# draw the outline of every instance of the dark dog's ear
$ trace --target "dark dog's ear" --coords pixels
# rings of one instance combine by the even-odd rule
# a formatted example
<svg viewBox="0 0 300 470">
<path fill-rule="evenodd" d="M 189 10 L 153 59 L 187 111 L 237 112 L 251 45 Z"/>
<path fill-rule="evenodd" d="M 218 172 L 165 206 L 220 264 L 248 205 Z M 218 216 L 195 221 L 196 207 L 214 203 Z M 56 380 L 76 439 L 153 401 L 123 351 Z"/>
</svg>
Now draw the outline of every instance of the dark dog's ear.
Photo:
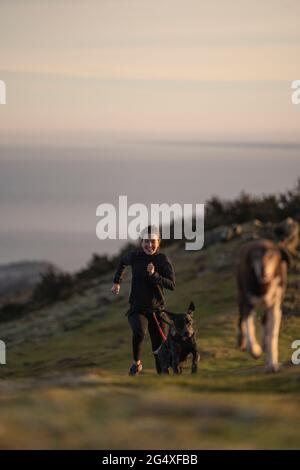
<svg viewBox="0 0 300 470">
<path fill-rule="evenodd" d="M 189 306 L 188 309 L 188 313 L 192 314 L 195 310 L 195 306 L 193 302 L 194 301 L 191 301 Z"/>
<path fill-rule="evenodd" d="M 286 262 L 289 268 L 292 264 L 292 257 L 288 250 L 282 247 L 281 246 L 280 251 L 282 260 Z"/>
</svg>

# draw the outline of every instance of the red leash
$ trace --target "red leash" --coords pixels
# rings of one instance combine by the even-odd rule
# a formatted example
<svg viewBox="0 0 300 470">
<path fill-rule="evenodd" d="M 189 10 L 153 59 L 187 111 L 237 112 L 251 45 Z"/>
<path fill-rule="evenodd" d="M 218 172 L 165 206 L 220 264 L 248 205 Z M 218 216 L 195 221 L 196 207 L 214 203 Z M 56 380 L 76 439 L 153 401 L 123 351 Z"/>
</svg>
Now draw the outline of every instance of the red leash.
<svg viewBox="0 0 300 470">
<path fill-rule="evenodd" d="M 168 339 L 167 338 L 164 333 L 160 325 L 156 315 L 154 311 L 153 314 L 153 316 L 158 328 L 160 334 L 164 342 Z"/>
</svg>

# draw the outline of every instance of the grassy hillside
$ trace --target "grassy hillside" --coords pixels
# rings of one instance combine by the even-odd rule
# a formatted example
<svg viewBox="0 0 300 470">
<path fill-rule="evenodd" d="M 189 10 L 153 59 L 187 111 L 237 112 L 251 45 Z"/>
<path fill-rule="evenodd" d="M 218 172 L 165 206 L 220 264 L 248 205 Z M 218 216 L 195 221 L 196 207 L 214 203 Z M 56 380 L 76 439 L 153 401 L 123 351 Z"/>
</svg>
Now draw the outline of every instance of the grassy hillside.
<svg viewBox="0 0 300 470">
<path fill-rule="evenodd" d="M 23 318 L 0 325 L 0 338 L 7 342 L 7 364 L 0 367 L 1 416 L 0 421 L 0 448 L 143 448 L 147 449 L 206 448 L 300 448 L 300 399 L 300 368 L 290 365 L 292 340 L 300 339 L 300 315 L 284 316 L 280 341 L 280 358 L 284 365 L 280 373 L 268 375 L 264 374 L 263 359 L 256 362 L 235 347 L 237 313 L 234 265 L 241 240 L 237 239 L 226 243 L 215 244 L 200 252 L 187 252 L 179 245 L 173 245 L 164 250 L 174 263 L 177 276 L 177 289 L 167 295 L 169 309 L 178 312 L 185 310 L 191 299 L 196 305 L 195 320 L 201 357 L 200 371 L 196 376 L 190 376 L 190 362 L 186 366 L 181 377 L 161 377 L 155 375 L 148 340 L 144 350 L 144 374 L 139 377 L 128 377 L 127 373 L 130 363 L 131 335 L 125 314 L 126 310 L 130 276 L 128 272 L 119 297 L 114 299 L 110 293 L 112 274 L 105 275 L 87 290 L 30 314 Z M 300 281 L 300 275 L 291 274 L 293 282 Z"/>
</svg>

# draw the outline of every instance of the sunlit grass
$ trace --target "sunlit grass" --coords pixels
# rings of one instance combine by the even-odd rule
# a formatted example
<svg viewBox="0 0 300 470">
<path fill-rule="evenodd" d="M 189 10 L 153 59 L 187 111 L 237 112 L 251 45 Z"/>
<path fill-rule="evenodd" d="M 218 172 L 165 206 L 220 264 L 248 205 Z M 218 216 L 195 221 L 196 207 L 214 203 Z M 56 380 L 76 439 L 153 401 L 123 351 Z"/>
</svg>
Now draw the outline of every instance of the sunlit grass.
<svg viewBox="0 0 300 470">
<path fill-rule="evenodd" d="M 170 255 L 177 273 L 177 289 L 167 295 L 169 310 L 184 312 L 191 299 L 196 303 L 195 323 L 201 360 L 199 373 L 195 376 L 190 375 L 190 361 L 185 366 L 182 376 L 159 377 L 155 374 L 149 340 L 145 344 L 143 355 L 144 373 L 139 377 L 129 377 L 127 373 L 131 360 L 131 335 L 126 315 L 129 279 L 127 274 L 121 297 L 102 307 L 100 298 L 104 291 L 108 298 L 110 284 L 107 277 L 82 297 L 78 296 L 35 313 L 30 320 L 6 327 L 14 335 L 7 349 L 7 365 L 1 368 L 0 391 L 1 395 L 0 448 L 144 448 L 148 449 L 203 448 L 300 448 L 299 404 L 300 368 L 289 365 L 291 356 L 291 341 L 300 338 L 300 317 L 284 317 L 280 341 L 280 357 L 285 367 L 277 374 L 264 374 L 264 358 L 256 361 L 236 349 L 236 330 L 237 314 L 235 281 L 233 273 L 234 258 L 239 242 L 212 246 L 201 254 L 202 273 L 198 273 L 200 257 L 172 247 Z M 37 317 L 42 318 L 42 326 L 33 328 Z"/>
</svg>

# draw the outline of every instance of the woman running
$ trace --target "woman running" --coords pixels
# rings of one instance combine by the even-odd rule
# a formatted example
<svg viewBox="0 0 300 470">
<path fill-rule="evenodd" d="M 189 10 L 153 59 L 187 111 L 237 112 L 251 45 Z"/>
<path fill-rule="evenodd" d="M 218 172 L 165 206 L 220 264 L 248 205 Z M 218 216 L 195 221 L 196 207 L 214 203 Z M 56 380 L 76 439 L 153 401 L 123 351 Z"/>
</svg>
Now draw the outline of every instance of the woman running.
<svg viewBox="0 0 300 470">
<path fill-rule="evenodd" d="M 166 324 L 161 321 L 162 316 L 159 312 L 164 308 L 165 302 L 163 288 L 175 290 L 175 275 L 174 270 L 170 261 L 166 255 L 160 252 L 160 244 L 161 240 L 159 230 L 152 226 L 148 226 L 141 234 L 141 247 L 124 255 L 121 259 L 113 280 L 112 292 L 117 295 L 120 291 L 120 286 L 126 266 L 131 266 L 132 272 L 132 277 L 131 290 L 129 300 L 130 307 L 128 311 L 128 320 L 133 332 L 132 342 L 133 354 L 133 362 L 129 372 L 130 375 L 137 375 L 141 373 L 142 369 L 141 355 L 142 347 L 147 330 L 148 329 L 151 341 L 157 373 L 161 373 L 157 357 L 155 353 L 162 342 L 162 335 L 160 329 L 166 335 Z"/>
</svg>

